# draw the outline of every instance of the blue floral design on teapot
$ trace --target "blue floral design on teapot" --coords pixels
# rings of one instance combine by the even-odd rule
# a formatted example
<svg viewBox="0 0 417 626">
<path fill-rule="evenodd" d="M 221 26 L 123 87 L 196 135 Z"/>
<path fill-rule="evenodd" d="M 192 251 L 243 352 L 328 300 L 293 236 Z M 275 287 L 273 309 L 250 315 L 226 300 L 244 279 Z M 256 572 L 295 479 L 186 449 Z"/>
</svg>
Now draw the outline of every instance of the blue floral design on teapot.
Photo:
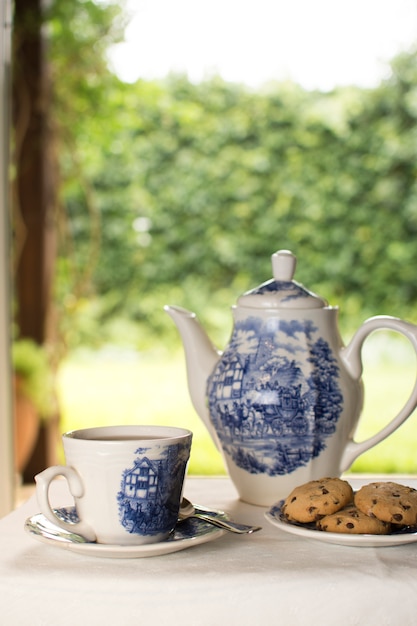
<svg viewBox="0 0 417 626">
<path fill-rule="evenodd" d="M 302 325 L 295 320 L 285 323 L 277 319 L 264 321 L 255 317 L 251 317 L 236 324 L 229 346 L 208 380 L 208 398 L 210 414 L 223 448 L 233 459 L 236 465 L 252 473 L 265 473 L 271 476 L 290 473 L 299 467 L 305 465 L 325 448 L 327 439 L 334 431 L 342 410 L 342 395 L 338 384 L 339 368 L 328 343 L 320 335 L 317 328 L 308 323 Z M 291 348 L 291 339 L 298 334 L 296 351 Z M 299 358 L 300 353 L 307 356 L 305 361 Z"/>
</svg>

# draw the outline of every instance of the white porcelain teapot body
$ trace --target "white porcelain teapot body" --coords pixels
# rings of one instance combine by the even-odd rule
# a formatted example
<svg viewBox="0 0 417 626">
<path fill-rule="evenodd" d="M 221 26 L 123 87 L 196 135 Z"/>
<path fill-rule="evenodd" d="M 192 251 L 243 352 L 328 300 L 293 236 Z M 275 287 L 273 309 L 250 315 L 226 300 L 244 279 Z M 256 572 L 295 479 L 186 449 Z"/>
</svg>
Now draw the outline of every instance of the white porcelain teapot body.
<svg viewBox="0 0 417 626">
<path fill-rule="evenodd" d="M 229 346 L 220 354 L 210 342 L 193 314 L 177 307 L 165 307 L 179 328 L 185 346 L 190 394 L 195 407 L 222 453 L 229 474 L 242 500 L 253 504 L 268 506 L 285 496 L 296 486 L 309 480 L 326 476 L 337 476 L 350 467 L 356 457 L 386 437 L 405 421 L 417 405 L 417 383 L 403 409 L 385 428 L 368 440 L 357 444 L 353 438 L 363 405 L 361 348 L 366 337 L 375 330 L 386 329 L 397 331 L 408 337 L 417 353 L 417 327 L 396 318 L 385 316 L 371 318 L 360 327 L 348 347 L 344 346 L 337 327 L 338 309 L 333 307 L 292 279 L 295 267 L 295 257 L 288 251 L 279 251 L 272 256 L 274 279 L 243 295 L 233 308 L 234 324 Z"/>
</svg>

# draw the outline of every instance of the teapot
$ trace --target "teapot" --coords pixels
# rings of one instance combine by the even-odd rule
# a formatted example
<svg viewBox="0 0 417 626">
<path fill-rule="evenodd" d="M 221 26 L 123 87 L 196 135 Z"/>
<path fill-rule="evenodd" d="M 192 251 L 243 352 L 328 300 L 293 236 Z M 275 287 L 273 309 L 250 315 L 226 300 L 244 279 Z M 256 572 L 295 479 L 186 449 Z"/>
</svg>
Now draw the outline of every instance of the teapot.
<svg viewBox="0 0 417 626">
<path fill-rule="evenodd" d="M 167 305 L 165 309 L 175 322 L 184 343 L 189 391 L 194 408 L 206 426 L 223 457 L 228 473 L 242 501 L 266 507 L 287 496 L 296 485 L 327 476 L 339 476 L 348 469 L 358 456 L 387 437 L 407 419 L 417 406 L 417 381 L 407 401 L 400 412 L 376 434 L 362 442 L 354 441 L 354 434 L 363 408 L 362 346 L 369 334 L 380 329 L 397 331 L 408 338 L 417 354 L 417 326 L 392 316 L 378 316 L 366 319 L 345 348 L 337 327 L 338 309 L 293 279 L 297 259 L 289 250 L 280 250 L 272 255 L 273 278 L 242 295 L 232 308 L 234 324 L 229 344 L 222 353 L 216 349 L 199 323 L 195 314 L 180 307 Z"/>
</svg>

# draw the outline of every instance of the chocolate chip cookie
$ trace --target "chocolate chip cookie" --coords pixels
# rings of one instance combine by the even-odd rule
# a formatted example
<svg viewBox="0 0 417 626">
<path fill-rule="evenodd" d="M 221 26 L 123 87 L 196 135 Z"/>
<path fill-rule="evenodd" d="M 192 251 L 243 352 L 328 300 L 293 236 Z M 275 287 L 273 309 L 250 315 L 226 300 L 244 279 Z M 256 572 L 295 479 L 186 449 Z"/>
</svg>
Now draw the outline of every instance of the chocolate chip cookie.
<svg viewBox="0 0 417 626">
<path fill-rule="evenodd" d="M 371 516 L 383 521 L 399 525 L 413 525 L 417 524 L 417 490 L 410 487 L 392 482 L 374 482 L 364 486 L 355 494 L 354 501 L 357 508 L 367 515 Z"/>
<path fill-rule="evenodd" d="M 391 524 L 365 514 L 354 505 L 350 505 L 332 515 L 327 515 L 315 523 L 317 528 L 322 531 L 338 533 L 361 534 L 372 534 L 379 535 L 388 534 L 391 530 Z"/>
<path fill-rule="evenodd" d="M 316 521 L 326 515 L 337 512 L 348 504 L 352 502 L 353 498 L 353 491 L 349 483 L 339 478 L 331 478 L 327 477 L 319 480 L 314 480 L 299 486 L 294 489 L 286 499 L 282 507 L 281 511 L 289 521 L 295 521 L 303 523 L 307 523 Z"/>
</svg>

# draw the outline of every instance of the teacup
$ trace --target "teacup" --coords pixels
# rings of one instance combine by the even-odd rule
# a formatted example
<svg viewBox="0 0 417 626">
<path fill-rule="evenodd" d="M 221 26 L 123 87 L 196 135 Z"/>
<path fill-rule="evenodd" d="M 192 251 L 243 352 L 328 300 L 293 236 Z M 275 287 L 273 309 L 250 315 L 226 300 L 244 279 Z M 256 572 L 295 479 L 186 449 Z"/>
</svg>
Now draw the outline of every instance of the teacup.
<svg viewBox="0 0 417 626">
<path fill-rule="evenodd" d="M 167 538 L 176 525 L 191 446 L 192 434 L 189 430 L 175 427 L 155 426 L 112 426 L 75 430 L 64 434 L 62 438 L 67 465 L 52 466 L 35 476 L 38 502 L 42 513 L 54 524 L 68 531 L 81 535 L 89 541 L 108 544 L 135 545 L 158 542 Z M 49 489 L 51 481 L 58 476 L 66 478 L 71 493 L 74 498 L 79 521 L 74 523 L 66 522 L 56 517 L 49 499 Z"/>
</svg>

